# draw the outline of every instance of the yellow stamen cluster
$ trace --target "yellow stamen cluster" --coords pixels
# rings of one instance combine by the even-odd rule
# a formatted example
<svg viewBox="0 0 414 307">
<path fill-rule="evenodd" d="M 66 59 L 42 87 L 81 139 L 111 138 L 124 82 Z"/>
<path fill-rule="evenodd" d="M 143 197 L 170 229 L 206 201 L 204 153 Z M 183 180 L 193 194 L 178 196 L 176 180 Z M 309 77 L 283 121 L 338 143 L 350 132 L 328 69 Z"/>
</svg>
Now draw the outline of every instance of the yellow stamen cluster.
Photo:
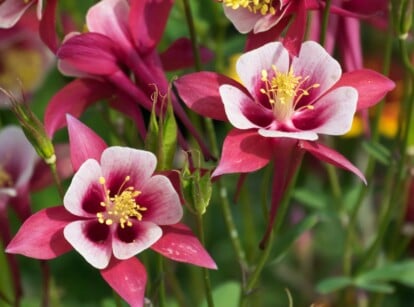
<svg viewBox="0 0 414 307">
<path fill-rule="evenodd" d="M 124 188 L 125 184 L 131 179 L 127 176 L 118 191 L 114 196 L 110 196 L 110 190 L 106 188 L 106 182 L 104 177 L 100 177 L 99 180 L 100 184 L 103 185 L 105 192 L 105 201 L 101 202 L 100 205 L 106 208 L 106 211 L 97 213 L 97 216 L 99 223 L 109 225 L 116 223 L 120 224 L 121 228 L 125 228 L 125 226 L 132 226 L 131 218 L 135 218 L 140 221 L 143 217 L 142 212 L 147 210 L 147 208 L 139 206 L 136 202 L 136 198 L 142 193 L 131 186 Z"/>
<path fill-rule="evenodd" d="M 291 117 L 291 116 L 295 110 L 296 105 L 303 96 L 308 96 L 311 89 L 319 87 L 319 84 L 314 84 L 305 89 L 301 88 L 301 87 L 308 77 L 302 78 L 302 76 L 295 76 L 292 68 L 290 68 L 288 72 L 285 73 L 277 71 L 276 67 L 272 65 L 272 76 L 270 80 L 268 70 L 261 70 L 261 80 L 264 84 L 264 88 L 259 89 L 262 94 L 266 95 L 269 101 L 272 106 L 275 117 L 278 121 L 283 121 Z M 308 105 L 301 108 L 313 109 L 313 105 Z"/>
<path fill-rule="evenodd" d="M 13 181 L 9 173 L 6 172 L 2 166 L 1 164 L 0 167 L 0 187 L 9 187 L 13 185 Z"/>
<path fill-rule="evenodd" d="M 272 15 L 276 14 L 276 9 L 275 9 L 273 4 L 273 0 L 223 0 L 223 3 L 228 7 L 230 7 L 235 10 L 240 8 L 244 8 L 247 9 L 253 13 L 259 13 L 262 15 L 272 14 Z"/>
</svg>

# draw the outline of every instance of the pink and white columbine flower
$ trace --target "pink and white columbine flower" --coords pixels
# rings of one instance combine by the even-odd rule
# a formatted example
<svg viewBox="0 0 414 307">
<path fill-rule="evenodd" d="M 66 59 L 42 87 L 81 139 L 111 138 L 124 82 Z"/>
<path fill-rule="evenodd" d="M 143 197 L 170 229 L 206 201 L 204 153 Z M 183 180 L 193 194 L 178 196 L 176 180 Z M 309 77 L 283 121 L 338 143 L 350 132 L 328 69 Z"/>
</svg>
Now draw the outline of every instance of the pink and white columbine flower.
<svg viewBox="0 0 414 307">
<path fill-rule="evenodd" d="M 274 160 L 276 174 L 273 181 L 272 196 L 272 204 L 266 236 L 271 229 L 279 202 L 305 151 L 309 152 L 321 160 L 351 171 L 365 181 L 363 174 L 343 156 L 318 142 L 319 134 L 334 135 L 344 134 L 350 129 L 355 111 L 375 104 L 389 91 L 394 87 L 394 82 L 374 71 L 363 69 L 343 74 L 339 63 L 334 59 L 317 43 L 309 41 L 302 44 L 298 57 L 291 58 L 287 49 L 280 42 L 270 43 L 244 54 L 239 58 L 236 68 L 243 85 L 218 73 L 202 72 L 186 75 L 176 81 L 175 86 L 180 96 L 189 107 L 202 115 L 230 122 L 234 127 L 225 138 L 220 162 L 212 175 L 214 177 L 229 173 L 247 173 L 255 171 L 267 165 L 270 160 Z"/>
<path fill-rule="evenodd" d="M 32 5 L 37 4 L 37 15 L 40 20 L 42 13 L 42 0 L 5 0 L 0 3 L 0 28 L 10 28 L 16 24 L 22 16 Z"/>
<path fill-rule="evenodd" d="M 49 259 L 54 258 L 72 249 L 78 251 L 91 265 L 100 270 L 102 276 L 114 290 L 132 306 L 142 306 L 147 275 L 144 266 L 134 256 L 146 249 L 150 248 L 173 260 L 189 263 L 209 268 L 217 268 L 214 262 L 188 227 L 179 223 L 183 213 L 179 196 L 167 177 L 155 174 L 156 158 L 152 153 L 131 148 L 111 147 L 104 149 L 105 143 L 89 129 L 73 118 L 69 118 L 68 123 L 71 141 L 72 161 L 74 169 L 78 169 L 64 198 L 64 206 L 53 207 L 41 210 L 28 218 L 8 246 L 6 251 L 40 259 Z M 83 158 L 89 155 L 94 157 L 103 149 L 99 159 L 90 158 L 82 162 Z M 92 149 L 85 145 L 85 139 L 89 139 Z M 76 136 L 70 132 L 77 130 Z M 75 146 L 79 152 L 72 151 Z"/>
</svg>

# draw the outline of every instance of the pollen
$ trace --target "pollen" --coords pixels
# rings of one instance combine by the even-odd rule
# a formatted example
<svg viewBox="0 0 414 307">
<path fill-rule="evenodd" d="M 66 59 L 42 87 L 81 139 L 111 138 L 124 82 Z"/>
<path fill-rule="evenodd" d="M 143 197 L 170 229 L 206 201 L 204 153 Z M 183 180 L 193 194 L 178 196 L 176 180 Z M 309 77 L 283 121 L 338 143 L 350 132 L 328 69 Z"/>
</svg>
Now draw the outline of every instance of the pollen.
<svg viewBox="0 0 414 307">
<path fill-rule="evenodd" d="M 296 109 L 297 104 L 303 96 L 308 96 L 311 89 L 319 87 L 320 85 L 316 83 L 306 88 L 302 88 L 304 82 L 308 80 L 309 77 L 296 76 L 291 66 L 288 72 L 279 72 L 273 64 L 270 73 L 266 70 L 261 70 L 261 81 L 263 82 L 263 86 L 259 91 L 266 96 L 273 110 L 276 120 L 282 122 L 291 117 L 294 112 L 297 112 L 305 109 L 310 110 L 314 109 L 314 105 L 307 105 L 300 108 Z"/>
<path fill-rule="evenodd" d="M 223 0 L 223 2 L 227 7 L 231 7 L 232 9 L 236 10 L 240 8 L 248 9 L 251 12 L 255 14 L 259 13 L 259 14 L 263 15 L 272 14 L 272 15 L 276 14 L 276 10 L 274 7 L 273 0 Z"/>
<path fill-rule="evenodd" d="M 5 170 L 4 169 L 2 165 L 0 165 L 0 187 L 10 187 L 13 185 L 13 181 L 11 175 Z"/>
<path fill-rule="evenodd" d="M 143 217 L 142 213 L 148 209 L 137 204 L 136 198 L 142 193 L 131 186 L 126 187 L 127 182 L 130 180 L 130 176 L 127 176 L 116 193 L 112 196 L 110 190 L 106 186 L 106 181 L 104 177 L 99 177 L 99 183 L 104 187 L 105 195 L 105 200 L 99 204 L 106 210 L 96 214 L 99 223 L 108 225 L 109 226 L 115 223 L 119 224 L 121 228 L 130 227 L 133 225 L 132 220 L 134 219 L 141 221 Z"/>
</svg>

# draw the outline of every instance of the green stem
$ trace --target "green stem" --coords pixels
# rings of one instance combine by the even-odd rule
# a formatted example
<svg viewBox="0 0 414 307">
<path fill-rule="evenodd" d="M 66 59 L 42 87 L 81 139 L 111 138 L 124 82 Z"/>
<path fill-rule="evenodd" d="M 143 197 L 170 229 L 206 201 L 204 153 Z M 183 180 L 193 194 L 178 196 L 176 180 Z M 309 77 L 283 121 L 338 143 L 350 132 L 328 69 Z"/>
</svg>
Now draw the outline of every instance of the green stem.
<svg viewBox="0 0 414 307">
<path fill-rule="evenodd" d="M 164 269 L 164 258 L 162 255 L 158 255 L 158 262 L 157 262 L 159 278 L 160 278 L 158 288 L 158 305 L 161 307 L 165 307 L 166 305 L 166 297 L 165 288 Z"/>
<path fill-rule="evenodd" d="M 189 0 L 181 0 L 183 1 L 184 9 L 185 14 L 187 23 L 189 29 L 189 33 L 191 41 L 192 47 L 192 51 L 194 58 L 195 62 L 194 64 L 195 68 L 197 71 L 201 71 L 202 67 L 201 63 L 199 50 L 197 40 L 196 32 L 194 24 L 194 20 L 192 14 L 190 5 Z"/>
<path fill-rule="evenodd" d="M 203 277 L 205 292 L 208 307 L 214 307 L 214 302 L 212 294 L 212 290 L 210 280 L 209 270 L 205 268 L 202 268 L 203 273 Z M 203 245 L 205 245 L 205 238 L 203 222 L 203 216 L 198 214 L 196 216 L 198 232 L 200 240 Z"/>
<path fill-rule="evenodd" d="M 255 288 L 259 280 L 259 278 L 268 260 L 274 241 L 274 237 L 278 235 L 284 220 L 288 211 L 291 195 L 296 183 L 300 167 L 298 166 L 292 179 L 287 188 L 282 200 L 276 216 L 273 229 L 270 234 L 269 241 L 266 245 L 264 250 L 260 257 L 256 267 L 247 284 L 241 297 L 240 306 L 244 307 L 248 306 L 248 298 L 249 296 Z"/>
<path fill-rule="evenodd" d="M 49 164 L 50 169 L 52 173 L 53 179 L 57 188 L 59 195 L 62 201 L 63 201 L 64 195 L 65 194 L 61 182 L 57 169 L 56 162 Z"/>
<path fill-rule="evenodd" d="M 327 32 L 329 20 L 329 13 L 332 0 L 327 0 L 326 3 L 323 13 L 322 30 L 321 28 L 320 41 L 321 45 L 324 46 L 326 39 Z"/>
<path fill-rule="evenodd" d="M 343 262 L 343 272 L 345 276 L 350 276 L 352 272 L 352 261 L 354 241 L 356 234 L 357 218 L 360 207 L 361 207 L 366 195 L 369 190 L 368 186 L 361 185 L 358 194 L 357 199 L 352 209 L 351 209 L 349 221 L 346 233 Z M 384 62 L 383 71 L 384 75 L 388 75 L 389 71 L 392 53 L 393 33 L 391 25 L 388 30 L 383 64 Z M 372 126 L 372 135 L 371 139 L 373 143 L 379 141 L 379 125 L 382 112 L 386 101 L 384 99 L 378 103 L 375 109 L 375 114 Z M 376 162 L 375 158 L 370 154 L 365 171 L 365 175 L 367 182 L 371 182 L 373 178 Z"/>
</svg>

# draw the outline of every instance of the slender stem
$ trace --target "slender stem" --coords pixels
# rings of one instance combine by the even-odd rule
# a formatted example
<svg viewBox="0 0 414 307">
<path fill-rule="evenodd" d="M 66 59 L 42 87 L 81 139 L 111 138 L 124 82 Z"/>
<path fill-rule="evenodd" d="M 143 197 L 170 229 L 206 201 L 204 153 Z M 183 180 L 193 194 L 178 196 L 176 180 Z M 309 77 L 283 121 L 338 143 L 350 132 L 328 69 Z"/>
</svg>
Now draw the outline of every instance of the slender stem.
<svg viewBox="0 0 414 307">
<path fill-rule="evenodd" d="M 162 255 L 158 255 L 158 264 L 157 262 L 158 268 L 158 273 L 160 277 L 160 279 L 158 287 L 159 291 L 158 292 L 158 300 L 159 298 L 158 305 L 161 307 L 165 307 L 166 305 L 166 296 L 165 289 L 164 270 L 164 259 Z"/>
<path fill-rule="evenodd" d="M 62 186 L 60 177 L 57 170 L 56 162 L 49 164 L 50 169 L 52 173 L 53 178 L 58 191 L 60 197 L 63 202 L 64 194 L 64 190 Z"/>
<path fill-rule="evenodd" d="M 289 208 L 290 200 L 291 195 L 296 183 L 300 167 L 300 164 L 295 171 L 295 173 L 292 178 L 292 179 L 287 188 L 277 213 L 273 229 L 270 234 L 269 241 L 266 245 L 264 250 L 260 257 L 256 267 L 248 282 L 240 302 L 240 306 L 248 306 L 248 297 L 257 285 L 258 281 L 263 269 L 267 262 L 274 242 L 274 238 L 279 232 Z"/>
<path fill-rule="evenodd" d="M 43 291 L 42 296 L 42 307 L 46 307 L 50 306 L 49 297 L 50 299 L 50 270 L 47 262 L 43 260 L 40 260 L 40 264 L 42 276 L 42 287 Z"/>
<path fill-rule="evenodd" d="M 170 268 L 170 266 L 166 266 L 165 268 L 166 272 L 166 280 L 168 284 L 172 291 L 173 292 L 178 304 L 178 306 L 183 307 L 187 307 L 188 305 L 185 294 L 184 294 L 183 290 L 180 286 L 179 282 L 176 276 L 172 271 Z"/>
<path fill-rule="evenodd" d="M 322 30 L 321 28 L 320 41 L 321 45 L 324 46 L 326 39 L 328 26 L 329 20 L 329 13 L 332 0 L 327 0 L 326 3 L 323 13 Z"/>
<path fill-rule="evenodd" d="M 358 196 L 349 216 L 349 221 L 346 233 L 343 262 L 343 271 L 344 275 L 350 276 L 352 272 L 352 266 L 353 244 L 355 236 L 358 212 L 365 198 L 366 194 L 369 190 L 368 186 L 361 185 L 359 189 Z M 393 33 L 392 28 L 390 25 L 387 35 L 385 50 L 383 71 L 384 75 L 388 75 L 392 53 Z M 379 124 L 383 108 L 385 104 L 385 100 L 384 99 L 378 103 L 375 109 L 375 115 L 372 127 L 372 134 L 371 138 L 372 142 L 377 142 L 379 138 Z M 365 171 L 365 177 L 369 183 L 373 179 L 376 162 L 375 158 L 370 154 Z"/>
<path fill-rule="evenodd" d="M 189 0 L 183 0 L 184 10 L 188 27 L 191 41 L 192 48 L 192 52 L 194 57 L 194 65 L 196 70 L 199 71 L 202 69 L 199 50 L 198 46 L 196 33 L 194 24 L 194 20 L 192 14 Z"/>
<path fill-rule="evenodd" d="M 205 292 L 208 307 L 214 307 L 214 302 L 212 294 L 212 290 L 210 280 L 209 270 L 205 268 L 202 268 L 203 273 L 203 277 Z M 199 214 L 196 215 L 196 216 L 198 232 L 200 240 L 203 245 L 205 244 L 205 238 L 203 222 L 203 216 Z"/>
</svg>

